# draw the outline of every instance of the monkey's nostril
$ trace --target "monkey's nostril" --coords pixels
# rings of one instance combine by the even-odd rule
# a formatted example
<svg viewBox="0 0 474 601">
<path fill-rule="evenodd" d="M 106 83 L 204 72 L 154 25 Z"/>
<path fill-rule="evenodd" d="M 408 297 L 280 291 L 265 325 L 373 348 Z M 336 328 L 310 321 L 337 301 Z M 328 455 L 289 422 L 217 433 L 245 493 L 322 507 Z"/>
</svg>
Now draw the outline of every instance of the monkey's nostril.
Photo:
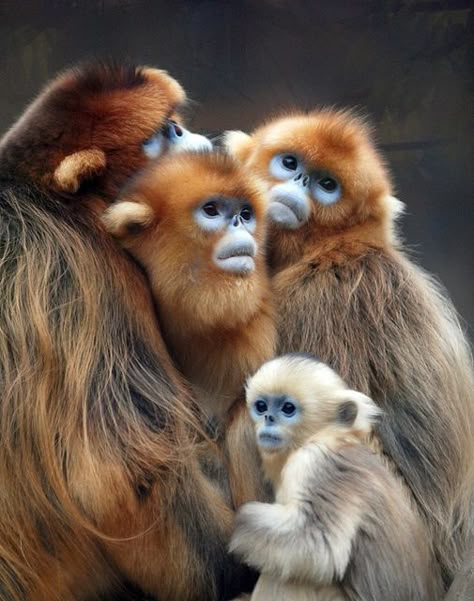
<svg viewBox="0 0 474 601">
<path fill-rule="evenodd" d="M 307 186 L 309 181 L 309 176 L 305 176 L 302 183 L 303 183 L 304 186 Z"/>
<path fill-rule="evenodd" d="M 299 181 L 301 179 L 302 175 L 300 172 L 294 179 L 294 181 Z"/>
</svg>

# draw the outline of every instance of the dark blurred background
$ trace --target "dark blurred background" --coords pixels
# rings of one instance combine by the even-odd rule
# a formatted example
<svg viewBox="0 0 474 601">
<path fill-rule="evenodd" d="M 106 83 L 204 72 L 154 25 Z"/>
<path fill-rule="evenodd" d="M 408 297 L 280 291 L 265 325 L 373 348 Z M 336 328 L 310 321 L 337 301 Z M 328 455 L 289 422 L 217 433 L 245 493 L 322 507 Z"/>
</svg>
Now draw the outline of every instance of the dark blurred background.
<svg viewBox="0 0 474 601">
<path fill-rule="evenodd" d="M 0 0 L 0 132 L 4 132 L 45 82 L 58 70 L 81 58 L 99 56 L 126 57 L 166 69 L 182 83 L 194 101 L 190 115 L 191 125 L 205 133 L 216 133 L 226 129 L 248 129 L 282 108 L 310 108 L 319 105 L 355 106 L 368 115 L 376 127 L 378 140 L 391 166 L 399 198 L 408 205 L 403 224 L 404 237 L 422 265 L 439 276 L 467 324 L 474 325 L 472 139 L 473 130 L 472 77 L 473 54 L 472 39 L 473 12 L 471 0 L 386 0 L 200 0 Z"/>
</svg>

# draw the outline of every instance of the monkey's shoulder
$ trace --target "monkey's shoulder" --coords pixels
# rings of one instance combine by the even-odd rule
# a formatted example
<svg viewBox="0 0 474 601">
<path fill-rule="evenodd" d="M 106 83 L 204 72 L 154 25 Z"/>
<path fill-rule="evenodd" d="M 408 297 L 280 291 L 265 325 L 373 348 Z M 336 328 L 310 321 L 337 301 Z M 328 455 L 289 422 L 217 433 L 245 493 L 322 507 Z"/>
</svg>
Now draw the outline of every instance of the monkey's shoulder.
<svg viewBox="0 0 474 601">
<path fill-rule="evenodd" d="M 298 491 L 299 496 L 313 503 L 332 505 L 342 495 L 348 499 L 366 496 L 367 486 L 377 480 L 390 480 L 391 476 L 381 457 L 364 444 L 351 442 L 339 444 L 332 440 L 312 440 L 291 454 L 282 471 L 281 491 Z"/>
</svg>

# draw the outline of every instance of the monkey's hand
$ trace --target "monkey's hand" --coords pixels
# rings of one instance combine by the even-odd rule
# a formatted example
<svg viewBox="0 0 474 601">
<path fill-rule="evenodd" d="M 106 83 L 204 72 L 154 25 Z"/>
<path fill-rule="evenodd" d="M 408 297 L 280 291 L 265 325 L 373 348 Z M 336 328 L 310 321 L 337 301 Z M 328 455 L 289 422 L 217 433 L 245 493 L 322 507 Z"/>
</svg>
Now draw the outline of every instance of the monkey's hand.
<svg viewBox="0 0 474 601">
<path fill-rule="evenodd" d="M 329 533 L 323 532 L 323 526 L 309 519 L 307 512 L 296 502 L 285 505 L 276 503 L 271 504 L 252 502 L 241 507 L 236 516 L 234 533 L 230 545 L 230 551 L 240 556 L 245 562 L 263 572 L 272 574 L 280 580 L 296 580 L 316 586 L 330 585 L 336 577 L 344 573 L 347 563 L 346 558 L 341 556 L 342 562 Z"/>
<path fill-rule="evenodd" d="M 56 169 L 53 177 L 55 183 L 62 192 L 71 193 L 73 194 L 77 192 L 84 181 L 100 175 L 103 173 L 106 167 L 106 157 L 103 151 L 97 148 L 91 148 L 83 151 L 76 152 L 65 157 Z"/>
</svg>

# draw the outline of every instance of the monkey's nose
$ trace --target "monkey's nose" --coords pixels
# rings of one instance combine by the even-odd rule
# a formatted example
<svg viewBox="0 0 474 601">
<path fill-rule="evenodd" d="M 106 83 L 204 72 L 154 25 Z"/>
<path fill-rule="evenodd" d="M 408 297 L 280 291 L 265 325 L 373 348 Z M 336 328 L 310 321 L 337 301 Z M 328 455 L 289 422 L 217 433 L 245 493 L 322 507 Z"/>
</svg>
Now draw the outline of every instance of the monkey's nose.
<svg viewBox="0 0 474 601">
<path fill-rule="evenodd" d="M 240 227 L 242 223 L 240 216 L 241 215 L 234 215 L 231 222 L 232 227 Z"/>
<path fill-rule="evenodd" d="M 274 421 L 274 416 L 270 415 L 266 415 L 265 417 L 266 421 L 267 419 L 268 421 L 273 423 Z"/>
</svg>

